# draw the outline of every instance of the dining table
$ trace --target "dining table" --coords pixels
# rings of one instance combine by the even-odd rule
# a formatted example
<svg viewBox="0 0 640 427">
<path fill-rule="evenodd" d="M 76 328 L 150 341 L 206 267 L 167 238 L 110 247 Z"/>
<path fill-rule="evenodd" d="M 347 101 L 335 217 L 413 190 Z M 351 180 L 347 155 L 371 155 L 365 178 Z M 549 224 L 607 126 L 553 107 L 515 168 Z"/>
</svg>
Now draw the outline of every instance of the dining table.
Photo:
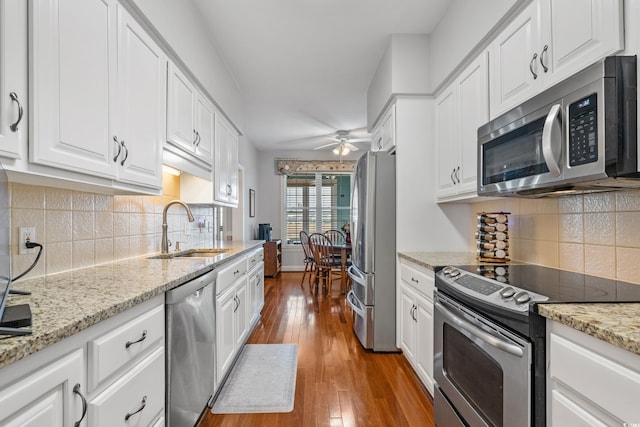
<svg viewBox="0 0 640 427">
<path fill-rule="evenodd" d="M 341 291 L 341 294 L 344 293 L 347 288 L 347 265 L 348 259 L 351 255 L 352 251 L 351 243 L 347 243 L 343 242 L 339 243 L 332 243 L 332 249 L 335 255 L 340 255 L 341 267 L 340 266 L 341 275 L 341 283 L 340 287 Z"/>
</svg>

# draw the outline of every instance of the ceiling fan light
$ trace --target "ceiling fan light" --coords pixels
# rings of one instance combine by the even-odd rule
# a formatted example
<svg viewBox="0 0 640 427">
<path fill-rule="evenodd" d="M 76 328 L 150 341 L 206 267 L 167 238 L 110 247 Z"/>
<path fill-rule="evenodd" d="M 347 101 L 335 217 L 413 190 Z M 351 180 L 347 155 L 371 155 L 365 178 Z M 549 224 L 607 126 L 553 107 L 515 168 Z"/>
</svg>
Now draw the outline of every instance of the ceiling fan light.
<svg viewBox="0 0 640 427">
<path fill-rule="evenodd" d="M 345 155 L 346 155 L 350 153 L 350 149 L 348 147 L 344 146 L 342 148 L 342 153 L 340 154 Z"/>
<path fill-rule="evenodd" d="M 340 154 L 340 150 L 339 147 L 336 147 L 332 150 L 335 155 L 339 155 Z"/>
</svg>

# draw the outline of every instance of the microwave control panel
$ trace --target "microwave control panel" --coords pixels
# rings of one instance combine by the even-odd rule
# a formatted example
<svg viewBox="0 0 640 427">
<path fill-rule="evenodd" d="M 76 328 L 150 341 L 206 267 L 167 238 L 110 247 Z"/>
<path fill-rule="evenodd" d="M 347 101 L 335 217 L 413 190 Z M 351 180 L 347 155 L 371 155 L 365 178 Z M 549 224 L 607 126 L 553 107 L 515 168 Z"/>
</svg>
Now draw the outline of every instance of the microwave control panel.
<svg viewBox="0 0 640 427">
<path fill-rule="evenodd" d="M 569 166 L 575 166 L 595 162 L 598 160 L 597 98 L 597 94 L 593 94 L 569 105 Z"/>
</svg>

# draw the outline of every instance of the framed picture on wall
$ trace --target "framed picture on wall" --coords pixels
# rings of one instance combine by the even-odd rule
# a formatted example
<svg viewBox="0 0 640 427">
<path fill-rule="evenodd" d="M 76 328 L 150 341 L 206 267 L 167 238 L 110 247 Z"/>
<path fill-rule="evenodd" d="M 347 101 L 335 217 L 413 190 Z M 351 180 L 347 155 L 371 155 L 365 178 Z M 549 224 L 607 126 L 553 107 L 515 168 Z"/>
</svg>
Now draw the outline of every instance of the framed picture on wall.
<svg viewBox="0 0 640 427">
<path fill-rule="evenodd" d="M 255 192 L 253 189 L 249 189 L 249 217 L 255 217 Z"/>
</svg>

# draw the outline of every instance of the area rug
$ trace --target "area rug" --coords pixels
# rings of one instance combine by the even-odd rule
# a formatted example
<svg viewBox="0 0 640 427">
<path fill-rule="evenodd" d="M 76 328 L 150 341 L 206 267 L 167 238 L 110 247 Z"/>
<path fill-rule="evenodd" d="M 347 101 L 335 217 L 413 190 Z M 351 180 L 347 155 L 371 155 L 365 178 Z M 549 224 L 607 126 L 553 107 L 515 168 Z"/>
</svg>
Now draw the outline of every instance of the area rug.
<svg viewBox="0 0 640 427">
<path fill-rule="evenodd" d="M 264 413 L 291 412 L 294 407 L 294 401 L 298 353 L 298 348 L 296 344 L 248 344 L 244 348 L 240 356 L 212 407 L 212 413 L 217 414 L 248 413 Z"/>
</svg>

